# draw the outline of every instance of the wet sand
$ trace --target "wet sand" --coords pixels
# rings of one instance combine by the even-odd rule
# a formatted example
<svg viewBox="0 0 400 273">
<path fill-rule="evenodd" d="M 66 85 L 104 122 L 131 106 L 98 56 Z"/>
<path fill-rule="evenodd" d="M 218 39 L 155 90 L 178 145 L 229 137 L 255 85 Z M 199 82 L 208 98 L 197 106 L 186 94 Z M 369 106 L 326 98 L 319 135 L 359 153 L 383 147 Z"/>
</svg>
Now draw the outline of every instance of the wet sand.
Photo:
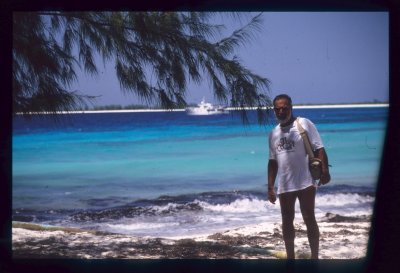
<svg viewBox="0 0 400 273">
<path fill-rule="evenodd" d="M 66 259 L 155 259 L 285 259 L 285 251 L 280 223 L 251 225 L 205 236 L 181 238 L 160 238 L 140 237 L 61 227 L 46 227 L 28 223 L 14 222 L 12 232 L 12 252 L 13 258 Z M 365 258 L 367 249 L 371 220 L 369 216 L 353 217 L 346 217 L 328 213 L 323 219 L 319 219 L 320 237 L 320 259 L 356 259 Z M 307 259 L 311 256 L 305 226 L 302 221 L 295 222 L 296 238 L 295 242 L 297 259 Z"/>
</svg>

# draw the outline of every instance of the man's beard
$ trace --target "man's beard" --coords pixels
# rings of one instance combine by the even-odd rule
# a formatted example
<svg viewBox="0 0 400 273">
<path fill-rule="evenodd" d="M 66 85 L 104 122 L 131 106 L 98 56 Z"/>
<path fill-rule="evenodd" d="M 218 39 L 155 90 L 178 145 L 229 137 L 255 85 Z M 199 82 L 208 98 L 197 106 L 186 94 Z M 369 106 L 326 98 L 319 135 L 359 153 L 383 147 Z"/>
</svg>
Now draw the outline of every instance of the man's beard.
<svg viewBox="0 0 400 273">
<path fill-rule="evenodd" d="M 289 122 L 292 116 L 292 112 L 290 111 L 286 116 L 285 118 L 281 119 L 276 116 L 277 119 L 280 124 L 285 124 Z"/>
</svg>

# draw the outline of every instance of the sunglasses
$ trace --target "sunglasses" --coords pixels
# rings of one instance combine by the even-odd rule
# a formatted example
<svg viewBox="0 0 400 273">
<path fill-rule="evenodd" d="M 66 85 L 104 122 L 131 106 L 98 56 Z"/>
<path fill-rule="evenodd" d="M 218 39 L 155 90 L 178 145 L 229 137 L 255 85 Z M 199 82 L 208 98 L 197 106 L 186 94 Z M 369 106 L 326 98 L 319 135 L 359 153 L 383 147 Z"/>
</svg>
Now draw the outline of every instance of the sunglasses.
<svg viewBox="0 0 400 273">
<path fill-rule="evenodd" d="M 274 109 L 274 111 L 278 112 L 282 110 L 283 111 L 287 111 L 291 108 L 289 107 L 283 107 L 279 108 L 277 107 L 272 108 Z"/>
</svg>

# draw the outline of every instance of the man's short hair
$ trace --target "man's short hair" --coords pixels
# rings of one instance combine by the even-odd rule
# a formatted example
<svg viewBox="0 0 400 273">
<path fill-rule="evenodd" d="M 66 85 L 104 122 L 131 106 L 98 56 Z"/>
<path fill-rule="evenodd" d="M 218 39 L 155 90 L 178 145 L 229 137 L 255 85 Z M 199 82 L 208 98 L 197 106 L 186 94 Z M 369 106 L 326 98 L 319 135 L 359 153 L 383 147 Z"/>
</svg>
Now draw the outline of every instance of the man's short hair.
<svg viewBox="0 0 400 273">
<path fill-rule="evenodd" d="M 275 102 L 280 99 L 286 99 L 291 107 L 292 105 L 292 100 L 290 96 L 286 94 L 281 94 L 279 95 L 278 95 L 274 98 L 273 103 L 274 106 L 275 104 Z"/>
</svg>

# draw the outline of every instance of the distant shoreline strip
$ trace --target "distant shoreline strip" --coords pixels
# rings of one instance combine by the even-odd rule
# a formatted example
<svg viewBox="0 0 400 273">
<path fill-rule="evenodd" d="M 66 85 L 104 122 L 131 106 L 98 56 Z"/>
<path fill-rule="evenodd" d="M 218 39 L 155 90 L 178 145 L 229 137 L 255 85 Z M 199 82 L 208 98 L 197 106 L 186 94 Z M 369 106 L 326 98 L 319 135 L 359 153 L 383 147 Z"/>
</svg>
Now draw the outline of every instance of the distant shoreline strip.
<svg viewBox="0 0 400 273">
<path fill-rule="evenodd" d="M 389 107 L 389 104 L 381 103 L 383 104 L 343 104 L 323 105 L 294 105 L 293 108 L 296 109 L 305 109 L 324 108 L 361 108 L 380 107 Z"/>
<path fill-rule="evenodd" d="M 61 111 L 56 114 L 82 114 L 103 113 L 128 113 L 151 112 L 182 112 L 186 109 L 173 109 L 169 110 L 163 109 L 123 109 L 119 110 L 92 110 L 70 111 Z M 389 104 L 381 103 L 383 104 L 335 104 L 329 105 L 331 104 L 325 105 L 294 105 L 293 108 L 296 109 L 318 109 L 341 108 L 361 108 L 384 107 L 389 107 Z M 230 107 L 226 108 L 226 110 L 231 111 L 237 111 L 238 109 Z M 256 110 L 256 107 L 247 107 L 243 110 Z M 47 113 L 29 113 L 32 114 L 53 114 L 51 113 Z M 18 113 L 16 114 L 20 115 L 23 113 Z"/>
</svg>

